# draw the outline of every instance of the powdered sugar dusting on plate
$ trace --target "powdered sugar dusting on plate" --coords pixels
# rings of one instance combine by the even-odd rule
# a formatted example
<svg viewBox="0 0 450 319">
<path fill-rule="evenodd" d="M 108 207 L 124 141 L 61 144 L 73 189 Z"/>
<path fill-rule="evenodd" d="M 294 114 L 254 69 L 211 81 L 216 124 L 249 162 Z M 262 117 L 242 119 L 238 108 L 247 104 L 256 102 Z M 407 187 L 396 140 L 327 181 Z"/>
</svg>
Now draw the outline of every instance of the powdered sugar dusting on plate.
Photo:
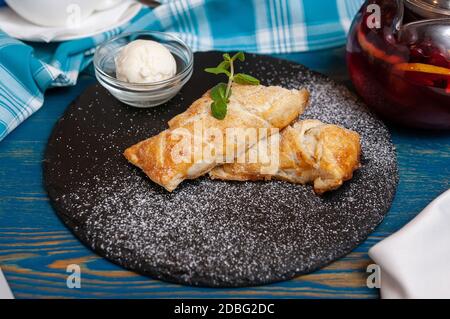
<svg viewBox="0 0 450 319">
<path fill-rule="evenodd" d="M 168 104 L 153 109 L 139 110 L 122 105 L 98 85 L 91 88 L 74 102 L 56 126 L 49 142 L 44 162 L 45 183 L 54 207 L 63 220 L 83 242 L 100 254 L 125 267 L 157 278 L 185 284 L 208 286 L 241 286 L 262 284 L 291 278 L 296 275 L 312 271 L 347 253 L 365 239 L 384 217 L 392 201 L 398 180 L 395 151 L 386 128 L 363 104 L 344 87 L 297 64 L 262 56 L 248 55 L 243 70 L 259 78 L 266 85 L 281 85 L 288 88 L 307 87 L 311 93 L 311 105 L 301 118 L 315 118 L 328 123 L 338 124 L 358 132 L 362 139 L 362 168 L 356 172 L 354 178 L 338 190 L 321 197 L 316 196 L 310 186 L 293 185 L 282 181 L 258 182 L 227 182 L 203 178 L 184 182 L 174 193 L 169 193 L 149 180 L 140 170 L 127 163 L 121 154 L 125 148 L 164 129 L 169 119 L 186 108 L 189 104 L 215 83 L 216 79 L 203 73 L 202 69 L 220 60 L 220 53 L 196 53 L 194 75 L 186 87 Z"/>
</svg>

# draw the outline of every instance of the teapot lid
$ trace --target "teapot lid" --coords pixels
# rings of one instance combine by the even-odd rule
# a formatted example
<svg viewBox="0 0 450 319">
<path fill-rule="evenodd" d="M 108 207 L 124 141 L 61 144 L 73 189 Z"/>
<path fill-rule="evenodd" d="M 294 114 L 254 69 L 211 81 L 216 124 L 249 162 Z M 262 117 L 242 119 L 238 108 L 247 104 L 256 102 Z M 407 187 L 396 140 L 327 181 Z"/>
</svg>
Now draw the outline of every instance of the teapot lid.
<svg viewBox="0 0 450 319">
<path fill-rule="evenodd" d="M 406 6 L 415 13 L 425 18 L 437 18 L 450 17 L 450 0 L 404 0 Z"/>
</svg>

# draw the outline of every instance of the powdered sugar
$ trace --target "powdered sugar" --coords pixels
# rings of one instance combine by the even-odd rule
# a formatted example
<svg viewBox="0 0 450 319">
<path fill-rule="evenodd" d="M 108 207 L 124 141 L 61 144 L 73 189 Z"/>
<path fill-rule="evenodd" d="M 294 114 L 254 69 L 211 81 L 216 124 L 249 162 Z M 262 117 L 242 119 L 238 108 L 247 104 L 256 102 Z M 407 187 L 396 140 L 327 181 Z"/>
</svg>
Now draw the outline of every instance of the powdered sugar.
<svg viewBox="0 0 450 319">
<path fill-rule="evenodd" d="M 321 197 L 315 195 L 310 186 L 293 185 L 285 182 L 226 182 L 205 178 L 184 182 L 174 193 L 169 193 L 153 183 L 138 169 L 127 163 L 121 153 L 126 147 L 163 129 L 170 118 L 180 112 L 214 83 L 201 70 L 220 58 L 220 53 L 196 53 L 194 76 L 182 92 L 167 105 L 149 110 L 136 110 L 120 104 L 99 86 L 93 87 L 72 106 L 55 128 L 47 149 L 45 167 L 46 186 L 57 212 L 79 238 L 100 254 L 126 267 L 155 277 L 186 284 L 216 286 L 236 286 L 261 284 L 290 278 L 294 275 L 311 271 L 345 254 L 363 240 L 383 218 L 393 198 L 397 182 L 397 173 L 395 152 L 387 130 L 347 89 L 318 74 L 312 73 L 293 63 L 264 57 L 249 56 L 244 66 L 245 71 L 261 79 L 263 84 L 281 85 L 288 88 L 307 87 L 311 93 L 311 105 L 302 118 L 315 118 L 328 123 L 338 124 L 357 131 L 362 137 L 363 167 L 341 189 Z"/>
</svg>

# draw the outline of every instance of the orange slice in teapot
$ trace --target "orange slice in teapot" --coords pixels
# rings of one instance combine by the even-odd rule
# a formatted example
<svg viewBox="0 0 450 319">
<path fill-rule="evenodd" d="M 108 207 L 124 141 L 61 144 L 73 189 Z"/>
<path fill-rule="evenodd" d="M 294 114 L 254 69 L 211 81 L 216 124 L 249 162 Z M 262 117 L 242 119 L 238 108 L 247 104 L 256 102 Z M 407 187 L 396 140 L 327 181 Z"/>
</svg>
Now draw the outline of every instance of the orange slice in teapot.
<svg viewBox="0 0 450 319">
<path fill-rule="evenodd" d="M 450 93 L 449 89 L 450 87 L 450 69 L 433 65 L 420 63 L 400 63 L 393 66 L 393 73 L 400 73 L 404 75 L 401 75 L 411 82 L 420 86 L 439 87 L 446 86 L 442 88 L 445 88 L 446 93 Z"/>
<path fill-rule="evenodd" d="M 390 55 L 386 53 L 381 49 L 377 47 L 372 43 L 368 40 L 360 28 L 357 32 L 357 35 L 358 41 L 363 50 L 367 52 L 370 55 L 376 58 L 384 61 L 390 64 L 397 64 L 405 61 L 404 60 L 404 59 L 399 56 L 395 55 Z"/>
<path fill-rule="evenodd" d="M 420 63 L 401 63 L 394 65 L 393 69 L 399 71 L 408 71 L 426 73 L 440 75 L 445 75 L 450 76 L 450 69 L 433 65 Z"/>
</svg>

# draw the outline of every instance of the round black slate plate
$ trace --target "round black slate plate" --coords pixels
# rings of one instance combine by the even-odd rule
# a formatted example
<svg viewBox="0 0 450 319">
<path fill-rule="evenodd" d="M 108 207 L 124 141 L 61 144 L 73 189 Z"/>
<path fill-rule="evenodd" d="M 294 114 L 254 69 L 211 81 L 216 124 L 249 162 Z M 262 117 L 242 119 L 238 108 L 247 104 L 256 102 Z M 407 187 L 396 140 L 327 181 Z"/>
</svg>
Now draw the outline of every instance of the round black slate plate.
<svg viewBox="0 0 450 319">
<path fill-rule="evenodd" d="M 302 118 L 316 118 L 326 122 L 340 124 L 358 132 L 362 135 L 363 166 L 355 175 L 353 179 L 338 190 L 321 197 L 315 195 L 310 186 L 293 185 L 285 182 L 232 182 L 212 181 L 205 177 L 197 180 L 184 182 L 175 192 L 169 193 L 149 180 L 139 169 L 127 163 L 122 154 L 125 148 L 164 129 L 168 120 L 184 110 L 219 80 L 201 71 L 206 67 L 215 66 L 221 59 L 221 52 L 195 53 L 195 69 L 192 79 L 172 101 L 156 108 L 141 110 L 121 104 L 99 85 L 92 86 L 71 105 L 56 125 L 48 143 L 44 164 L 45 185 L 55 210 L 77 237 L 99 254 L 122 266 L 153 277 L 184 284 L 207 286 L 242 286 L 263 284 L 287 279 L 319 268 L 349 252 L 365 239 L 381 221 L 390 207 L 398 180 L 395 151 L 385 126 L 368 111 L 365 106 L 344 87 L 319 74 L 309 71 L 301 65 L 268 57 L 249 54 L 241 69 L 259 78 L 266 85 L 280 85 L 290 88 L 307 87 L 312 95 L 311 105 Z"/>
</svg>

